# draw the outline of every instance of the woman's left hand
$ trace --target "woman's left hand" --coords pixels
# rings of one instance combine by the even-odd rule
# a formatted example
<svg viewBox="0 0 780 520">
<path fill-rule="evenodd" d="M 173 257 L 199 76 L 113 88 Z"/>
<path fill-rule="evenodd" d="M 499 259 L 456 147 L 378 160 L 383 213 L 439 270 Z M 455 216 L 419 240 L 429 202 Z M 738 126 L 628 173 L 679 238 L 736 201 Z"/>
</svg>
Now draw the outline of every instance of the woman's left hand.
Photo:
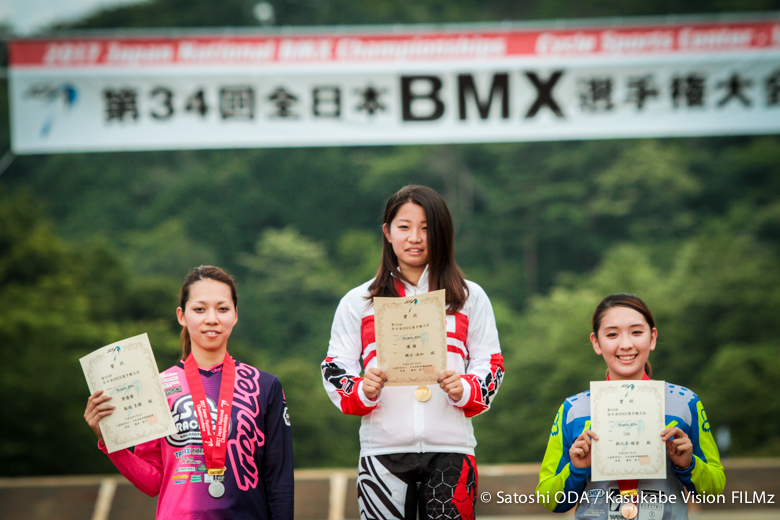
<svg viewBox="0 0 780 520">
<path fill-rule="evenodd" d="M 444 390 L 449 396 L 453 400 L 457 402 L 461 400 L 464 392 L 462 382 L 459 374 L 452 370 L 446 370 L 439 374 L 439 382 L 440 388 Z"/>
<path fill-rule="evenodd" d="M 683 468 L 687 468 L 693 463 L 693 446 L 691 441 L 687 434 L 678 427 L 674 426 L 666 429 L 661 432 L 662 440 L 666 442 L 667 453 L 672 463 L 677 466 Z"/>
</svg>

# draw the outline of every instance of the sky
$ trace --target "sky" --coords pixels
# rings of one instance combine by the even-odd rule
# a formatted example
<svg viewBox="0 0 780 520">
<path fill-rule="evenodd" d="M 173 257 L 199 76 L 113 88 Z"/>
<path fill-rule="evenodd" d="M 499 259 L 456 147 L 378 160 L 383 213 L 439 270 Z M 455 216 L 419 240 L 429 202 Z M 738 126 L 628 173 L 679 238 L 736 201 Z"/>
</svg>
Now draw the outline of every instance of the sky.
<svg viewBox="0 0 780 520">
<path fill-rule="evenodd" d="M 137 3 L 143 0 L 0 0 L 0 23 L 11 25 L 15 35 L 31 35 L 38 31 L 55 22 L 72 21 L 83 17 L 102 8 L 112 7 L 125 4 Z"/>
</svg>

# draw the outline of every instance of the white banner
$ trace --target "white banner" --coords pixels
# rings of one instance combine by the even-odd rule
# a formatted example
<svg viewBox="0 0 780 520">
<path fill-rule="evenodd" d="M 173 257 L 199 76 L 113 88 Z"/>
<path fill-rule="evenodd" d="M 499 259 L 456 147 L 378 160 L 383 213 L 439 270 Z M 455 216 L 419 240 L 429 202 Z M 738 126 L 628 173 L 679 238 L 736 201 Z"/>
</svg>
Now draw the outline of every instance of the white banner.
<svg viewBox="0 0 780 520">
<path fill-rule="evenodd" d="M 11 85 L 12 147 L 18 153 L 214 148 L 489 142 L 780 133 L 780 22 L 747 23 L 691 24 L 557 31 L 492 31 L 277 37 L 215 37 L 52 40 L 19 40 L 11 43 Z"/>
</svg>

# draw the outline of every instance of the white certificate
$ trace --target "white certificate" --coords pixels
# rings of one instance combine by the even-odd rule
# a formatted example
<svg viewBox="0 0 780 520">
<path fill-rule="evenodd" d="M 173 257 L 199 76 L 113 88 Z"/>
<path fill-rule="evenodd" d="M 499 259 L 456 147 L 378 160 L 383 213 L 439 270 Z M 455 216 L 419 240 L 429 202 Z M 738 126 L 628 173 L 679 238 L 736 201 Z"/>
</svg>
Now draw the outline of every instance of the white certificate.
<svg viewBox="0 0 780 520">
<path fill-rule="evenodd" d="M 107 403 L 116 406 L 112 414 L 100 420 L 99 424 L 108 452 L 112 452 L 152 440 L 176 433 L 176 429 L 162 385 L 154 356 L 146 333 L 102 347 L 82 358 L 80 360 L 91 394 L 102 389 L 105 395 L 111 395 L 112 399 Z"/>
<path fill-rule="evenodd" d="M 447 369 L 447 355 L 445 301 L 445 290 L 439 290 L 408 297 L 390 298 L 374 297 L 376 348 L 379 367 L 387 374 L 387 386 L 399 386 L 437 384 L 438 374 Z"/>
<path fill-rule="evenodd" d="M 664 381 L 632 380 L 628 381 L 596 381 L 590 383 L 591 397 L 591 429 L 599 436 L 599 440 L 592 442 L 591 481 L 605 481 L 629 479 L 666 479 L 667 456 L 665 444 L 659 435 L 665 429 L 665 385 Z"/>
</svg>

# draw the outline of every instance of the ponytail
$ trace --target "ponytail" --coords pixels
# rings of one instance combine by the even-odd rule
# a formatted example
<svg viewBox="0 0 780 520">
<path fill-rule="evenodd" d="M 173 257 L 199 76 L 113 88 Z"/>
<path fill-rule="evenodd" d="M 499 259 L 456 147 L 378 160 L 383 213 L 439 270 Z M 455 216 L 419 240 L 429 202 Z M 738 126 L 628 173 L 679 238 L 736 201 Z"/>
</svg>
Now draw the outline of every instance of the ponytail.
<svg viewBox="0 0 780 520">
<path fill-rule="evenodd" d="M 187 327 L 183 326 L 180 334 L 180 338 L 182 346 L 182 355 L 181 357 L 182 361 L 186 361 L 191 352 L 191 339 Z"/>
</svg>

